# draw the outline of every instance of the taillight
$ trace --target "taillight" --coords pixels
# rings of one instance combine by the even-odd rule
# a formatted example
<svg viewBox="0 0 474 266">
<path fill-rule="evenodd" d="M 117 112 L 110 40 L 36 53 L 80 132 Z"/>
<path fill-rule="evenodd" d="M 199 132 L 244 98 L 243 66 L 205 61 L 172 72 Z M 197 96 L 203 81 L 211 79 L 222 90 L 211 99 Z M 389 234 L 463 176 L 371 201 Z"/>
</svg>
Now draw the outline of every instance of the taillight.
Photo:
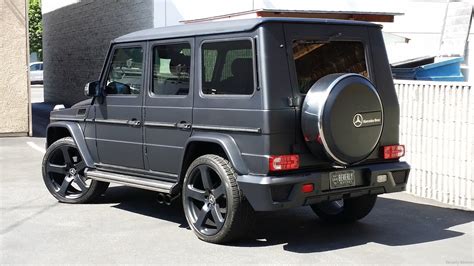
<svg viewBox="0 0 474 266">
<path fill-rule="evenodd" d="M 278 156 L 270 156 L 269 161 L 269 167 L 270 171 L 276 171 L 291 170 L 298 169 L 299 167 L 299 155 L 282 155 Z"/>
<path fill-rule="evenodd" d="M 384 159 L 396 159 L 404 156 L 405 154 L 405 146 L 403 145 L 392 145 L 388 146 L 384 146 L 383 149 L 383 155 Z"/>
</svg>

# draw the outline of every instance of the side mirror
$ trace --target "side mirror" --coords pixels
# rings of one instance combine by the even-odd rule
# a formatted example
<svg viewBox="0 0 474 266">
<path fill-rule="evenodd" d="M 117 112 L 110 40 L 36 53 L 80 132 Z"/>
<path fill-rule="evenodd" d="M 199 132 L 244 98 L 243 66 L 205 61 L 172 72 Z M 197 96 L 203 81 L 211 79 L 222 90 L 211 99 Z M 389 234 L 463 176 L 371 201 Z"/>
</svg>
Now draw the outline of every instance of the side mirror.
<svg viewBox="0 0 474 266">
<path fill-rule="evenodd" d="M 93 82 L 88 83 L 85 85 L 84 92 L 85 96 L 90 97 L 94 97 L 99 96 L 101 95 L 100 86 L 99 87 L 100 82 L 99 81 L 95 81 Z"/>
</svg>

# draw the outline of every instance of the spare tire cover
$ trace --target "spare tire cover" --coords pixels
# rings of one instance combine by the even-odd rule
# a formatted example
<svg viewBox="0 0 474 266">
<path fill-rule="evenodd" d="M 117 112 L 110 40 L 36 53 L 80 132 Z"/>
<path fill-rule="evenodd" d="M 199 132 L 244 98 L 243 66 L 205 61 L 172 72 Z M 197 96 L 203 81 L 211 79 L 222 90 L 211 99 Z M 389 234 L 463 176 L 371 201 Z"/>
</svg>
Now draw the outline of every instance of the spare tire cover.
<svg viewBox="0 0 474 266">
<path fill-rule="evenodd" d="M 340 164 L 346 165 L 361 162 L 370 155 L 379 142 L 383 126 L 383 107 L 379 96 L 373 84 L 363 76 L 356 74 L 330 74 L 317 81 L 310 89 L 305 98 L 302 109 L 301 124 L 305 140 L 310 150 L 317 155 L 321 154 L 321 149 L 331 159 Z"/>
</svg>

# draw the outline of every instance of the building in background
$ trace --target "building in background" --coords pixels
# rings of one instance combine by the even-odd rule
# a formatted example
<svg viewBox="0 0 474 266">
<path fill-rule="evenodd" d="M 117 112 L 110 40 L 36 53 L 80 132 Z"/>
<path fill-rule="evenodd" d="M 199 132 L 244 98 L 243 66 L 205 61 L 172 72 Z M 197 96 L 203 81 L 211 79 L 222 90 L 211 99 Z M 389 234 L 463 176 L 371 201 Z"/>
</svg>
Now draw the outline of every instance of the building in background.
<svg viewBox="0 0 474 266">
<path fill-rule="evenodd" d="M 20 136 L 28 134 L 30 122 L 29 115 L 28 64 L 28 50 L 27 1 L 23 0 L 10 0 L 6 1 L 0 1 L 0 56 L 1 60 L 0 91 L 1 92 L 0 103 L 0 136 Z"/>
</svg>

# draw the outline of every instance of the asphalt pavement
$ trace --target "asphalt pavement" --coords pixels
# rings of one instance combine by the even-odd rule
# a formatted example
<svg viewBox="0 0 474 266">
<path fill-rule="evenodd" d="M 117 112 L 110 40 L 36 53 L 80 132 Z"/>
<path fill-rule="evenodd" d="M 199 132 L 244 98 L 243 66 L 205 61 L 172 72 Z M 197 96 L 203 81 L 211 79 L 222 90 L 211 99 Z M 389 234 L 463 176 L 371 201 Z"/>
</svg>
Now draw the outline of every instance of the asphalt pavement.
<svg viewBox="0 0 474 266">
<path fill-rule="evenodd" d="M 474 243 L 474 213 L 455 209 L 403 193 L 380 196 L 372 213 L 360 222 L 350 225 L 328 225 L 321 222 L 308 207 L 275 212 L 257 214 L 256 232 L 252 238 L 227 245 L 208 244 L 197 239 L 188 227 L 180 205 L 176 204 L 169 206 L 157 204 L 155 193 L 121 186 L 112 186 L 97 203 L 76 205 L 58 203 L 48 192 L 43 183 L 41 173 L 41 164 L 44 148 L 44 138 L 0 138 L 0 264 L 22 263 L 31 264 L 144 264 L 242 264 L 246 263 L 275 264 L 453 264 L 474 265 L 473 251 Z"/>
</svg>

